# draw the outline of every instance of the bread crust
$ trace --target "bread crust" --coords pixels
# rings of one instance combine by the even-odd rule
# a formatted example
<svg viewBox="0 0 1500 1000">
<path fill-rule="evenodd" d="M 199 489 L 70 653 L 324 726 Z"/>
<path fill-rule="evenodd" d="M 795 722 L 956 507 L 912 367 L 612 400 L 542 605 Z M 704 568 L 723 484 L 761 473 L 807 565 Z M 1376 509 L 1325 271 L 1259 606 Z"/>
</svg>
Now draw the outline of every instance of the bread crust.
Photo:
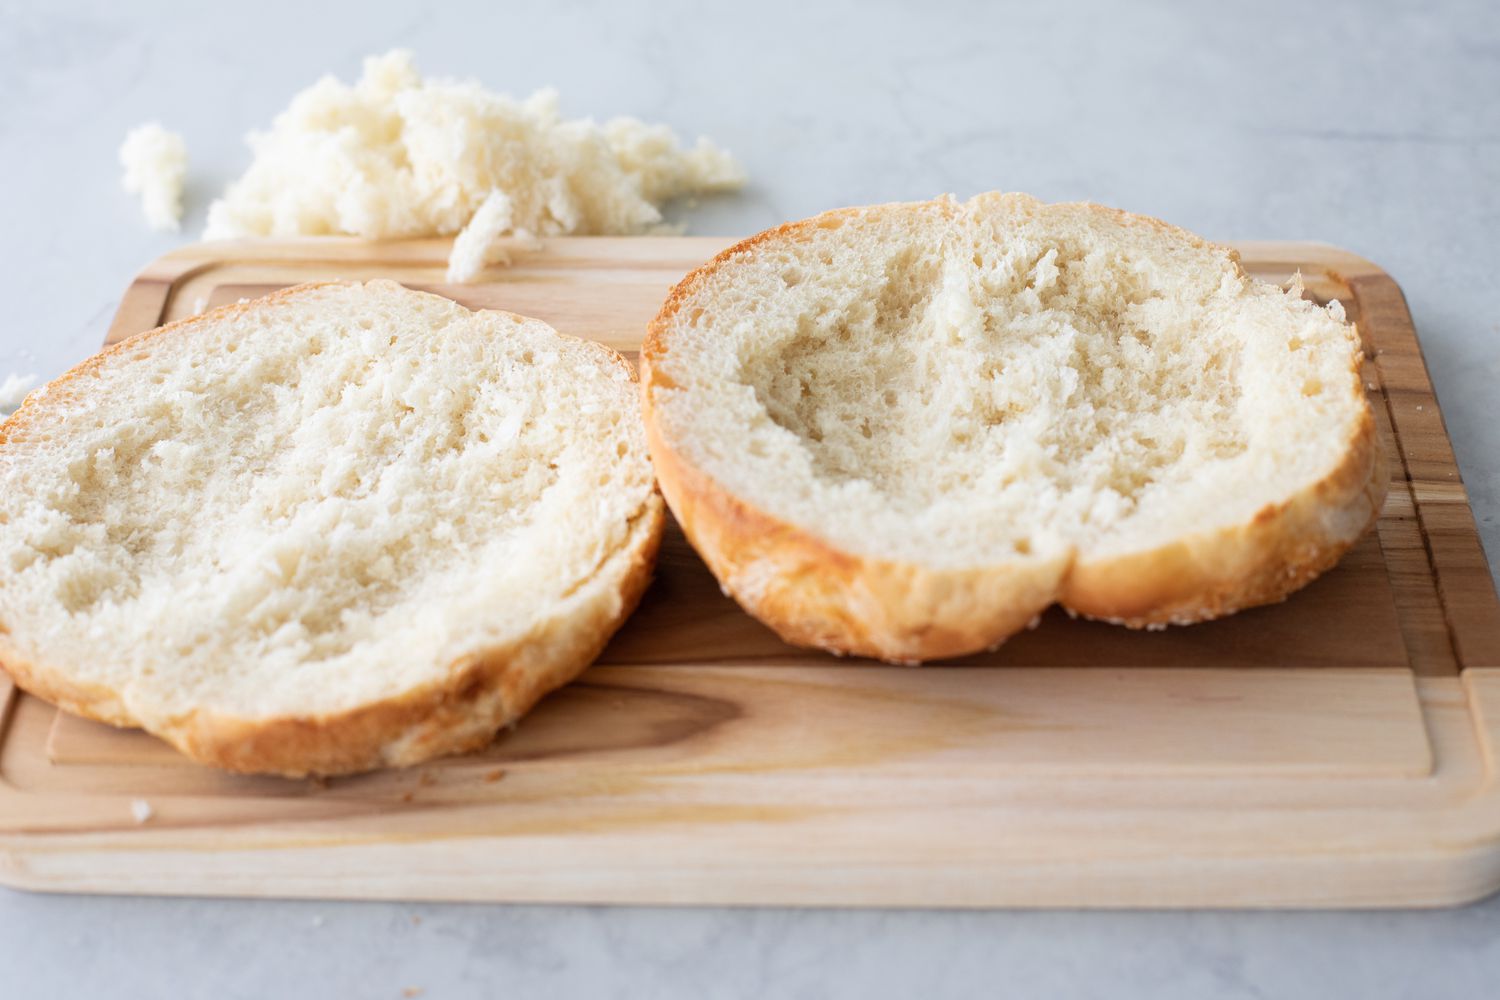
<svg viewBox="0 0 1500 1000">
<path fill-rule="evenodd" d="M 63 664 L 42 661 L 24 653 L 13 639 L 10 624 L 0 619 L 0 667 L 24 690 L 74 714 L 116 726 L 145 728 L 196 760 L 236 772 L 293 776 L 350 774 L 386 766 L 408 766 L 443 755 L 478 750 L 494 739 L 496 732 L 520 718 L 546 694 L 573 679 L 593 661 L 638 604 L 650 582 L 664 527 L 665 509 L 658 489 L 653 491 L 631 521 L 623 544 L 603 559 L 594 573 L 568 600 L 567 607 L 506 644 L 478 648 L 450 665 L 438 679 L 380 700 L 329 713 L 248 718 L 201 708 L 173 718 L 143 720 L 129 709 L 121 692 L 106 686 L 80 683 Z M 231 305 L 138 334 L 98 353 L 51 383 L 44 394 L 33 393 L 0 427 L 0 447 L 31 428 L 48 407 L 87 390 L 81 383 L 110 356 L 135 350 L 194 324 L 300 295 L 338 282 L 315 282 L 284 289 L 255 302 Z M 636 372 L 625 358 L 602 344 L 580 340 L 623 369 L 637 382 Z"/>
<path fill-rule="evenodd" d="M 648 421 L 648 436 L 660 486 L 680 526 L 727 593 L 790 644 L 902 663 L 961 655 L 987 647 L 1025 627 L 1053 601 L 1067 558 L 1030 560 L 997 573 L 994 568 L 935 570 L 904 562 L 874 559 L 844 551 L 732 494 L 666 444 L 654 422 Z"/>
<path fill-rule="evenodd" d="M 649 326 L 641 354 L 641 387 L 648 440 L 661 491 L 685 533 L 728 594 L 788 643 L 902 663 L 950 658 L 997 647 L 1056 602 L 1071 612 L 1136 628 L 1195 623 L 1283 599 L 1331 567 L 1378 518 L 1389 475 L 1355 360 L 1351 360 L 1350 384 L 1365 412 L 1345 449 L 1343 460 L 1329 475 L 1282 502 L 1262 509 L 1247 523 L 1180 538 L 1159 547 L 1102 558 L 1080 559 L 1072 553 L 970 568 L 946 569 L 853 554 L 762 510 L 728 490 L 677 448 L 662 426 L 653 393 L 675 385 L 658 365 L 670 351 L 669 330 L 701 286 L 737 257 L 777 240 L 793 240 L 856 214 L 954 206 L 950 200 L 838 210 L 771 229 L 732 246 L 682 279 Z M 1163 221 L 1086 203 L 1066 206 L 1147 227 L 1202 248 L 1222 252 L 1244 278 L 1237 253 Z M 1023 195 L 983 195 L 977 201 L 1025 211 L 1040 203 Z"/>
<path fill-rule="evenodd" d="M 450 665 L 442 678 L 390 698 L 334 714 L 249 719 L 201 710 L 157 728 L 156 734 L 196 760 L 241 773 L 272 773 L 290 777 L 347 774 L 388 766 L 408 766 L 446 755 L 470 752 L 488 746 L 500 729 L 524 716 L 543 696 L 574 679 L 599 655 L 611 637 L 635 609 L 649 585 L 663 529 L 664 513 L 660 498 L 655 496 L 632 526 L 628 542 L 607 561 L 624 563 L 622 580 L 616 585 L 597 589 L 582 606 L 565 616 L 551 617 L 511 643 L 480 649 Z"/>
<path fill-rule="evenodd" d="M 1212 532 L 1189 535 L 1157 548 L 1075 563 L 1066 577 L 1058 601 L 1073 613 L 1139 629 L 1212 620 L 1249 607 L 1280 602 L 1332 567 L 1378 518 L 1387 488 L 1388 467 L 1375 432 L 1373 414 L 1367 413 L 1340 465 L 1331 474 L 1282 502 L 1264 507 L 1250 521 Z"/>
</svg>

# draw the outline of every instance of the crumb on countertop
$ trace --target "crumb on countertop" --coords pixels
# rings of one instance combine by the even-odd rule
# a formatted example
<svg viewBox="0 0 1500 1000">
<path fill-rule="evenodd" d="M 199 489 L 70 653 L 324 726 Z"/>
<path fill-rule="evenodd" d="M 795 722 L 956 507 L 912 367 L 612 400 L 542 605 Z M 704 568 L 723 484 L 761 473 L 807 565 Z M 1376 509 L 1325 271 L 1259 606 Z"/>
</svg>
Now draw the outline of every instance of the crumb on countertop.
<svg viewBox="0 0 1500 1000">
<path fill-rule="evenodd" d="M 131 130 L 125 138 L 117 156 L 123 169 L 122 185 L 125 191 L 139 196 L 147 224 L 155 231 L 174 232 L 179 231 L 183 210 L 183 196 L 187 164 L 186 144 L 181 135 L 166 130 L 159 123 L 150 122 Z"/>
<path fill-rule="evenodd" d="M 36 374 L 25 374 L 11 373 L 0 379 L 0 415 L 18 407 L 29 390 L 38 380 Z"/>
</svg>

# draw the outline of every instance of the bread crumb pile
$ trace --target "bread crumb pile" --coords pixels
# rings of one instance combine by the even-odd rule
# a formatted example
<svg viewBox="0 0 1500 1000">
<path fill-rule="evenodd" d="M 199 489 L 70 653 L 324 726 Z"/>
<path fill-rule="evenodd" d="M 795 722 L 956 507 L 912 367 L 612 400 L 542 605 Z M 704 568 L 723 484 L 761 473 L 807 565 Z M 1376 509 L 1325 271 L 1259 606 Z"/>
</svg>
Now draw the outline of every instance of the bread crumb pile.
<svg viewBox="0 0 1500 1000">
<path fill-rule="evenodd" d="M 362 76 L 352 87 L 328 75 L 297 96 L 267 131 L 247 136 L 255 157 L 248 171 L 210 206 L 205 238 L 347 234 L 373 239 L 459 234 L 450 263 L 449 280 L 468 281 L 488 263 L 502 258 L 499 239 L 576 234 L 640 234 L 665 230 L 661 206 L 674 199 L 738 188 L 744 175 L 728 153 L 704 139 L 687 149 L 669 128 L 622 116 L 600 125 L 589 119 L 563 119 L 556 91 L 544 89 L 521 101 L 489 91 L 475 82 L 422 78 L 409 52 L 398 50 L 365 59 Z"/>
<path fill-rule="evenodd" d="M 119 151 L 119 161 L 124 170 L 122 185 L 126 192 L 139 195 L 147 223 L 153 230 L 175 232 L 179 230 L 183 209 L 183 194 L 187 165 L 187 153 L 184 139 L 154 121 L 130 130 Z"/>
</svg>

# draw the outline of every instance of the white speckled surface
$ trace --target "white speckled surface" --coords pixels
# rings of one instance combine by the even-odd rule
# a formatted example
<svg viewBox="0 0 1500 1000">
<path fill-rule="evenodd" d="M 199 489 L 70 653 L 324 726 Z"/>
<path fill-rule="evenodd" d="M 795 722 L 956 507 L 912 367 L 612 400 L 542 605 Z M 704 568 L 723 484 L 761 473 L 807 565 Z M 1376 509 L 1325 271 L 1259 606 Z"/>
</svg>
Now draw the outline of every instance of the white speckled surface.
<svg viewBox="0 0 1500 1000">
<path fill-rule="evenodd" d="M 406 44 L 428 72 L 472 76 L 512 92 L 556 84 L 570 114 L 634 114 L 725 143 L 746 163 L 754 186 L 692 215 L 692 232 L 746 233 L 837 205 L 1010 187 L 1054 199 L 1086 198 L 1164 217 L 1213 237 L 1318 239 L 1346 246 L 1384 265 L 1405 286 L 1488 550 L 1500 553 L 1500 423 L 1493 418 L 1500 367 L 1500 100 L 1500 10 L 1485 4 L 1066 4 L 829 4 L 760 2 L 709 13 L 690 3 L 497 3 L 316 5 L 273 0 L 237 5 L 0 2 L 0 232 L 6 321 L 0 325 L 0 370 L 55 375 L 96 348 L 120 294 L 138 267 L 180 241 L 149 233 L 119 184 L 114 152 L 128 127 L 153 117 L 186 135 L 192 160 L 185 238 L 200 231 L 207 201 L 246 161 L 240 137 L 323 71 L 353 75 L 361 55 Z M 408 986 L 428 996 L 968 996 L 1004 987 L 1024 996 L 1275 997 L 1474 997 L 1492 994 L 1500 977 L 1500 901 L 1439 913 L 971 913 L 667 910 L 48 898 L 0 890 L 0 996 L 400 996 Z"/>
</svg>

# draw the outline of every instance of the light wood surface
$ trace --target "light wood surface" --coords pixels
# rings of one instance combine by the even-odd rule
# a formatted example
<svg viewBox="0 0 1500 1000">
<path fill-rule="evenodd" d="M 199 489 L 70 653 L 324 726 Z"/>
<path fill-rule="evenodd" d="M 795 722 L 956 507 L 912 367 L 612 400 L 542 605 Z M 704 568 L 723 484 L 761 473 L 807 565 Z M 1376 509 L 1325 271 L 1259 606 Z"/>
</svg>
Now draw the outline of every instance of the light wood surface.
<svg viewBox="0 0 1500 1000">
<path fill-rule="evenodd" d="M 1336 569 L 1285 604 L 1190 628 L 1139 634 L 1054 614 L 995 653 L 916 670 L 845 661 L 788 648 L 726 598 L 674 528 L 648 599 L 592 670 L 478 755 L 322 783 L 230 776 L 196 766 L 152 738 L 71 718 L 0 683 L 0 878 L 40 890 L 346 897 L 820 905 L 1313 906 L 1450 904 L 1500 888 L 1500 609 L 1400 289 L 1374 265 L 1330 246 L 1268 243 L 1238 245 L 1251 270 L 1277 282 L 1300 270 L 1312 296 L 1342 300 L 1368 346 L 1366 373 L 1392 463 L 1393 486 L 1380 524 Z M 192 246 L 150 265 L 126 293 L 109 335 L 112 341 L 196 311 L 304 280 L 387 276 L 479 306 L 518 310 L 629 352 L 672 283 L 729 241 L 685 238 L 556 240 L 467 286 L 444 285 L 445 241 L 371 244 L 330 239 Z"/>
</svg>

